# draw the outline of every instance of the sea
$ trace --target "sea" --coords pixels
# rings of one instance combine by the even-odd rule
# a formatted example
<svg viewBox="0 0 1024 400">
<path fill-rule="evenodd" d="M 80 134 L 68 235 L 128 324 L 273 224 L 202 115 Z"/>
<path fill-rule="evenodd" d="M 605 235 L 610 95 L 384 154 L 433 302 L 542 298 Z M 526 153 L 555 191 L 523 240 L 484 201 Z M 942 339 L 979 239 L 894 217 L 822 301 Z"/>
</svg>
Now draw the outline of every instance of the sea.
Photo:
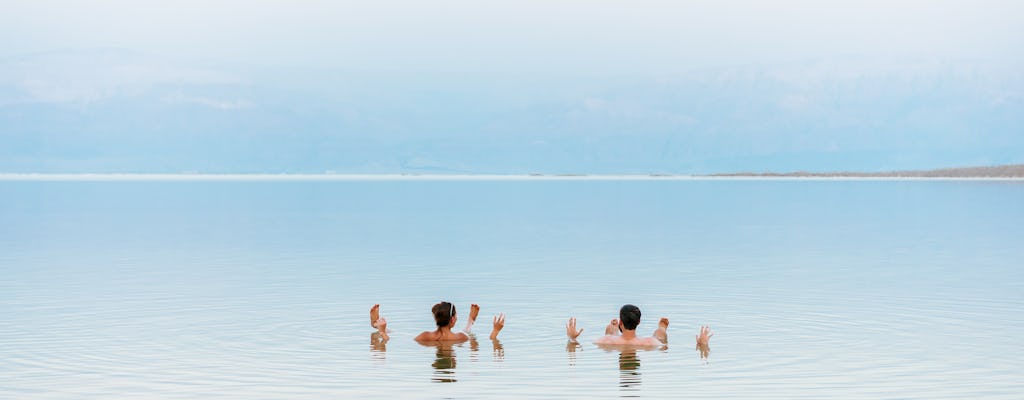
<svg viewBox="0 0 1024 400">
<path fill-rule="evenodd" d="M 515 398 L 1020 399 L 1024 390 L 1024 180 L 658 178 L 524 177 L 518 179 L 401 177 L 218 179 L 29 178 L 0 180 L 0 399 L 129 399 Z M 653 349 L 603 348 L 593 344 L 623 304 L 634 304 L 643 311 L 638 333 L 649 336 L 661 316 L 670 319 L 667 346 Z M 435 327 L 430 308 L 441 300 L 455 303 L 461 329 L 472 303 L 482 308 L 470 342 L 437 346 L 416 344 L 413 336 Z M 375 338 L 368 311 L 377 303 L 391 330 L 387 343 Z M 573 316 L 584 330 L 578 343 L 568 342 L 564 325 Z M 714 332 L 706 355 L 694 346 L 701 325 Z M 496 341 L 488 339 L 495 315 L 504 313 L 506 322 Z"/>
</svg>

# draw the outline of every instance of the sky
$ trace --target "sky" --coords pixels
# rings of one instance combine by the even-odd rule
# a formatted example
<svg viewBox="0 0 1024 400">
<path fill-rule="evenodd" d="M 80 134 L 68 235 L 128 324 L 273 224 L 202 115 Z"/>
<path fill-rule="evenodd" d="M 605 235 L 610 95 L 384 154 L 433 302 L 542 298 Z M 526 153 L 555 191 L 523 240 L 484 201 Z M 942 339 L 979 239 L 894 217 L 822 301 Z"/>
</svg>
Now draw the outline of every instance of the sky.
<svg viewBox="0 0 1024 400">
<path fill-rule="evenodd" d="M 0 172 L 185 172 L 688 173 L 811 170 L 879 170 L 1024 163 L 1024 2 L 1010 1 L 542 1 L 394 1 L 354 2 L 320 1 L 43 1 L 0 3 Z"/>
</svg>

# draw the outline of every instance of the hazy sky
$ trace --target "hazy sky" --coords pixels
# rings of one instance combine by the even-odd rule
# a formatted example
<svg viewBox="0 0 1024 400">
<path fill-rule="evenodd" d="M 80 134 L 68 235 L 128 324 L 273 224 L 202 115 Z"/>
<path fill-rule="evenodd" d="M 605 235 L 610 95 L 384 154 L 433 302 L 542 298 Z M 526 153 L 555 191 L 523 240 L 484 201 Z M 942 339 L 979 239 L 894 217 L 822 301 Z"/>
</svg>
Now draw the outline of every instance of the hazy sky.
<svg viewBox="0 0 1024 400">
<path fill-rule="evenodd" d="M 391 172 L 421 169 L 467 172 L 708 172 L 730 170 L 930 168 L 954 165 L 1024 162 L 1024 1 L 367 1 L 61 1 L 37 0 L 0 3 L 0 171 L 318 171 Z"/>
<path fill-rule="evenodd" d="M 129 0 L 65 1 L 4 1 L 0 8 L 0 54 L 7 55 L 64 48 L 119 47 L 175 57 L 241 63 L 361 68 L 465 70 L 595 71 L 625 74 L 651 72 L 666 73 L 695 67 L 777 62 L 837 56 L 972 58 L 1016 63 L 1024 59 L 1024 3 L 1017 1 L 661 1 L 274 1 L 161 1 Z"/>
</svg>

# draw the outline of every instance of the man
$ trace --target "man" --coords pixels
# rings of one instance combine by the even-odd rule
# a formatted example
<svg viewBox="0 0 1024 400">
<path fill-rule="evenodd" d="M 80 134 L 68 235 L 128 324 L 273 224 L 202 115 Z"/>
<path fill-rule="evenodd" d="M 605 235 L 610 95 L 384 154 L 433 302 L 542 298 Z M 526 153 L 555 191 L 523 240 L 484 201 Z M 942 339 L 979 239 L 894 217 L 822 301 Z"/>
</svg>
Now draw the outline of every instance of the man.
<svg viewBox="0 0 1024 400">
<path fill-rule="evenodd" d="M 611 320 L 605 331 L 605 335 L 594 341 L 599 345 L 626 345 L 648 347 L 659 347 L 667 344 L 667 330 L 669 323 L 668 319 L 663 317 L 659 321 L 659 325 L 651 337 L 637 337 L 636 329 L 640 322 L 641 312 L 637 306 L 628 303 L 620 309 L 620 318 Z M 708 327 L 703 326 L 696 337 L 698 349 L 706 349 L 710 338 L 713 334 Z M 576 318 L 571 316 L 566 327 L 567 335 L 571 341 L 576 341 L 584 329 L 576 330 Z"/>
</svg>

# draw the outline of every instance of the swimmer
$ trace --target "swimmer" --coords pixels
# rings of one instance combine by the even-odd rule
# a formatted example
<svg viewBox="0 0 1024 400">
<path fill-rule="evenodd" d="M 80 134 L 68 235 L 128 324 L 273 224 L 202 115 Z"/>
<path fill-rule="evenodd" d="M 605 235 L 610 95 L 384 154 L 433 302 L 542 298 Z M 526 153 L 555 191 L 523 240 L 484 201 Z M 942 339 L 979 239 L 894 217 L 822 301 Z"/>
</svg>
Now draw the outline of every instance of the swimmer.
<svg viewBox="0 0 1024 400">
<path fill-rule="evenodd" d="M 669 320 L 663 317 L 659 320 L 659 325 L 651 337 L 637 337 L 636 329 L 640 322 L 641 312 L 639 308 L 628 303 L 620 309 L 620 319 L 614 319 L 606 326 L 605 335 L 595 340 L 595 344 L 602 345 L 626 345 L 648 347 L 658 347 L 667 345 L 667 331 Z M 571 317 L 566 326 L 567 335 L 571 342 L 576 342 L 583 330 L 582 328 L 577 330 L 575 317 Z M 698 348 L 707 348 L 709 339 L 713 334 L 708 327 L 702 327 L 696 338 Z"/>
<path fill-rule="evenodd" d="M 432 344 L 438 342 L 462 343 L 470 339 L 469 334 L 480 310 L 479 304 L 471 304 L 469 320 L 462 332 L 453 332 L 457 319 L 457 311 L 453 303 L 441 302 L 432 306 L 432 311 L 437 327 L 436 331 L 425 331 L 415 337 L 416 341 L 422 344 Z M 370 310 L 371 326 L 377 329 L 383 341 L 387 341 L 389 337 L 387 333 L 387 320 L 379 314 L 379 304 L 375 304 Z M 504 328 L 505 314 L 494 315 L 493 322 L 493 328 L 490 336 L 490 340 L 496 340 L 499 333 Z"/>
</svg>

